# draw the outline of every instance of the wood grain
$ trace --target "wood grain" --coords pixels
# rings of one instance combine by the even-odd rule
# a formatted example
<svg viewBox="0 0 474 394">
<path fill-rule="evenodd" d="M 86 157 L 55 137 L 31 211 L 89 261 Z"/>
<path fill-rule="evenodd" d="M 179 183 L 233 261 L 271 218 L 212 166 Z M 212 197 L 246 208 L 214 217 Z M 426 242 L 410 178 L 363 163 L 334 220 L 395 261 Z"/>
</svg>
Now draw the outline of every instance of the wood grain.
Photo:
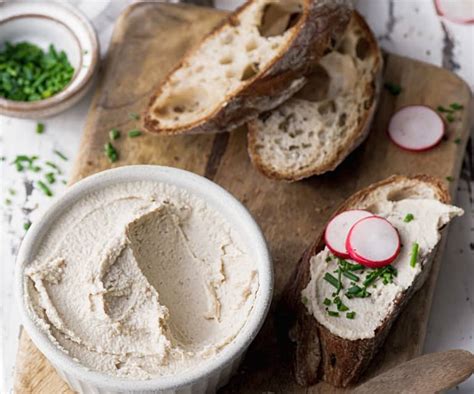
<svg viewBox="0 0 474 394">
<path fill-rule="evenodd" d="M 71 183 L 93 173 L 117 166 L 135 164 L 157 164 L 179 167 L 208 177 L 227 189 L 246 205 L 263 229 L 271 251 L 275 268 L 275 302 L 279 297 L 282 289 L 301 254 L 321 229 L 338 204 L 358 189 L 393 174 L 427 173 L 444 179 L 448 176 L 455 178 L 449 188 L 454 194 L 468 133 L 467 111 L 461 112 L 458 120 L 450 124 L 447 139 L 436 148 L 426 153 L 416 154 L 403 151 L 390 143 L 385 133 L 388 120 L 395 109 L 408 104 L 424 104 L 434 107 L 456 102 L 468 105 L 471 91 L 462 80 L 446 70 L 394 55 L 386 55 L 385 80 L 401 84 L 403 92 L 395 98 L 384 91 L 370 136 L 335 172 L 292 184 L 267 180 L 252 167 L 246 151 L 246 131 L 242 129 L 219 135 L 163 137 L 148 135 L 133 139 L 125 138 L 126 131 L 137 127 L 137 121 L 131 120 L 129 114 L 143 109 L 153 88 L 178 61 L 187 49 L 219 22 L 223 14 L 211 9 L 154 3 L 137 3 L 126 10 L 117 23 L 83 135 L 80 151 Z M 260 334 L 252 345 L 240 370 L 222 392 L 308 392 L 294 384 L 286 354 L 282 354 L 274 330 L 274 302 L 271 312 Z M 370 377 L 421 354 L 444 243 L 444 239 L 429 280 L 415 296 L 394 327 L 385 345 L 374 362 Z M 21 337 L 16 370 L 16 389 L 17 393 L 68 392 L 65 385 L 23 332 Z M 112 166 L 103 153 L 103 146 L 108 140 L 108 132 L 113 126 L 122 130 L 123 136 L 116 144 L 121 159 Z M 322 383 L 311 388 L 309 392 L 342 392 Z M 461 143 L 454 143 L 455 138 L 461 138 Z"/>
</svg>

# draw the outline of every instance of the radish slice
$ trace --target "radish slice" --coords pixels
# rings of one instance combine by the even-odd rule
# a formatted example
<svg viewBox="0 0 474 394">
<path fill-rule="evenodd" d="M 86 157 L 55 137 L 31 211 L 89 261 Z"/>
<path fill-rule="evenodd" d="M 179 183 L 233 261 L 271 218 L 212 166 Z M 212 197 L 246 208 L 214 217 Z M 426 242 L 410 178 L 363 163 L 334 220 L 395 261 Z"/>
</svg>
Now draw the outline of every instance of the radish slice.
<svg viewBox="0 0 474 394">
<path fill-rule="evenodd" d="M 447 19 L 453 22 L 463 24 L 470 24 L 474 23 L 474 5 L 472 0 L 435 0 L 435 5 L 438 15 L 443 16 Z"/>
<path fill-rule="evenodd" d="M 342 258 L 348 258 L 350 257 L 346 249 L 346 240 L 349 232 L 352 226 L 361 219 L 372 216 L 373 214 L 364 210 L 348 210 L 333 217 L 326 227 L 324 237 L 326 244 L 333 254 Z"/>
<path fill-rule="evenodd" d="M 371 268 L 377 268 L 385 266 L 393 262 L 398 255 L 400 250 L 400 239 L 397 231 L 393 225 L 385 219 L 378 216 L 371 216 L 360 220 L 351 227 L 346 242 L 346 248 L 351 258 L 361 264 Z"/>
<path fill-rule="evenodd" d="M 408 106 L 401 109 L 394 114 L 391 119 L 388 128 L 388 134 L 392 141 L 401 148 L 412 151 L 423 151 L 434 147 L 440 142 L 444 134 L 445 129 L 445 125 L 443 120 L 435 111 L 428 107 L 420 105 Z"/>
</svg>

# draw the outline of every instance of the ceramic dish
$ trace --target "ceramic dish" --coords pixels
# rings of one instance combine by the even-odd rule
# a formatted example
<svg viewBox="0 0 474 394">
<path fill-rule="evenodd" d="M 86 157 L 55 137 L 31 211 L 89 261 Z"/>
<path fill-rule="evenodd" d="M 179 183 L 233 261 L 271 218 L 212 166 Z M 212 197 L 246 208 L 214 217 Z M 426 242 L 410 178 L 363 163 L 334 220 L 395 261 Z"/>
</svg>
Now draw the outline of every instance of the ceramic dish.
<svg viewBox="0 0 474 394">
<path fill-rule="evenodd" d="M 244 353 L 258 332 L 266 316 L 271 302 L 273 285 L 273 270 L 265 240 L 257 224 L 242 204 L 226 191 L 214 183 L 202 177 L 189 172 L 169 167 L 151 166 L 127 166 L 116 169 L 105 171 L 87 178 L 74 185 L 45 212 L 40 220 L 33 224 L 22 243 L 18 256 L 16 278 L 16 294 L 25 329 L 38 348 L 48 359 L 60 374 L 75 391 L 87 393 L 162 393 L 190 393 L 213 392 L 226 383 L 236 369 Z M 24 268 L 32 260 L 41 244 L 42 240 L 63 212 L 87 194 L 118 183 L 131 181 L 148 181 L 166 183 L 185 190 L 208 203 L 211 207 L 224 216 L 235 230 L 241 235 L 243 242 L 251 252 L 257 266 L 259 278 L 259 288 L 252 311 L 243 329 L 231 343 L 214 357 L 204 362 L 194 369 L 185 371 L 180 375 L 159 377 L 149 380 L 129 380 L 86 369 L 54 345 L 49 338 L 34 322 L 30 316 L 24 301 Z"/>
<path fill-rule="evenodd" d="M 92 26 L 83 14 L 70 5 L 53 2 L 46 3 L 18 2 L 0 4 L 0 48 L 7 41 L 14 43 L 24 41 L 34 43 L 44 50 L 48 48 L 49 44 L 53 44 L 56 49 L 65 51 L 71 64 L 75 70 L 72 80 L 62 91 L 51 97 L 43 100 L 29 102 L 8 100 L 0 96 L 0 113 L 5 115 L 22 118 L 36 118 L 47 117 L 61 112 L 70 107 L 83 97 L 92 84 L 94 76 L 98 68 L 99 56 L 99 46 L 96 34 Z"/>
</svg>

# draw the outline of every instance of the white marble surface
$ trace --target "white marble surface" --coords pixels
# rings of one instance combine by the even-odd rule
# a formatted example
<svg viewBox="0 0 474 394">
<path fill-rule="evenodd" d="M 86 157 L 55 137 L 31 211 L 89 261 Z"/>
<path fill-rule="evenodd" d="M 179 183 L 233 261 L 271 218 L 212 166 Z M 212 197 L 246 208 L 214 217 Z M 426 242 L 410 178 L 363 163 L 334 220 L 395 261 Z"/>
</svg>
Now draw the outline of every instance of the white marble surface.
<svg viewBox="0 0 474 394">
<path fill-rule="evenodd" d="M 44 122 L 46 126 L 45 134 L 35 134 L 35 121 L 14 119 L 0 116 L 0 157 L 6 157 L 6 161 L 0 162 L 0 257 L 0 393 L 12 392 L 12 380 L 19 329 L 19 319 L 12 292 L 13 273 L 16 254 L 24 232 L 23 224 L 29 220 L 34 221 L 41 210 L 48 206 L 50 199 L 34 188 L 34 180 L 40 178 L 38 174 L 17 172 L 9 163 L 15 156 L 21 154 L 38 155 L 40 165 L 49 159 L 60 165 L 64 172 L 62 179 L 66 179 L 78 150 L 81 132 L 91 98 L 91 93 L 74 108 Z M 358 0 L 357 8 L 365 15 L 385 49 L 448 68 L 462 76 L 473 88 L 474 84 L 474 25 L 467 26 L 457 25 L 439 18 L 435 12 L 432 0 Z M 425 353 L 455 348 L 463 348 L 474 352 L 474 231 L 473 212 L 473 147 L 470 141 L 465 157 L 456 200 L 458 205 L 465 209 L 466 215 L 451 226 L 446 250 L 434 300 L 425 348 Z M 103 56 L 106 52 L 115 20 L 131 0 L 107 0 L 101 1 L 73 0 L 72 2 L 88 16 L 98 31 Z M 462 393 L 474 393 L 474 377 L 452 391 Z M 240 1 L 232 0 L 218 0 L 214 2 L 219 8 L 231 9 Z M 54 148 L 66 153 L 69 161 L 64 161 L 53 153 Z M 60 181 L 53 188 L 56 196 L 66 188 Z M 16 190 L 16 195 L 10 195 L 9 188 Z M 12 200 L 11 206 L 4 203 L 7 198 Z"/>
</svg>

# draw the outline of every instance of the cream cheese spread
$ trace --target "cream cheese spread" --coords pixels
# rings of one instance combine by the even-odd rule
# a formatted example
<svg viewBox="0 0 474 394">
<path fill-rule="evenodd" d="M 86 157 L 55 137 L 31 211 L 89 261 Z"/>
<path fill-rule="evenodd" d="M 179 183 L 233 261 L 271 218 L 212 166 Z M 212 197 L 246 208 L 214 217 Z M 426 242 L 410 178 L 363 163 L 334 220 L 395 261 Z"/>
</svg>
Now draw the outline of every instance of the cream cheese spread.
<svg viewBox="0 0 474 394">
<path fill-rule="evenodd" d="M 257 266 L 239 236 L 226 219 L 206 202 L 185 191 L 166 184 L 150 182 L 129 182 L 110 186 L 87 195 L 60 216 L 44 239 L 35 258 L 25 269 L 25 302 L 34 321 L 58 347 L 88 368 L 117 376 L 135 379 L 148 379 L 156 376 L 173 375 L 194 367 L 221 351 L 237 337 L 251 315 L 259 285 Z"/>
<path fill-rule="evenodd" d="M 401 293 L 410 287 L 425 267 L 430 256 L 440 240 L 440 228 L 449 222 L 452 218 L 463 214 L 462 209 L 442 203 L 434 199 L 412 199 L 408 198 L 398 201 L 384 201 L 371 207 L 371 212 L 385 218 L 398 230 L 401 241 L 400 254 L 391 265 L 395 270 L 395 275 L 389 275 L 385 284 L 381 277 L 369 285 L 366 290 L 370 295 L 363 297 L 346 297 L 347 291 L 353 286 L 363 287 L 362 282 L 375 270 L 367 268 L 350 272 L 360 278 L 357 282 L 343 275 L 341 277 L 342 288 L 338 295 L 344 308 L 339 308 L 334 303 L 336 288 L 323 278 L 327 272 L 334 276 L 339 268 L 340 261 L 326 248 L 311 258 L 310 265 L 311 280 L 302 292 L 302 300 L 308 311 L 324 326 L 334 334 L 350 340 L 364 339 L 373 337 L 376 330 L 395 306 L 394 302 Z M 414 243 L 418 244 L 418 257 L 415 265 L 411 266 L 411 255 Z M 350 259 L 346 261 L 351 264 L 358 264 Z M 410 220 L 405 220 L 410 213 Z"/>
</svg>

